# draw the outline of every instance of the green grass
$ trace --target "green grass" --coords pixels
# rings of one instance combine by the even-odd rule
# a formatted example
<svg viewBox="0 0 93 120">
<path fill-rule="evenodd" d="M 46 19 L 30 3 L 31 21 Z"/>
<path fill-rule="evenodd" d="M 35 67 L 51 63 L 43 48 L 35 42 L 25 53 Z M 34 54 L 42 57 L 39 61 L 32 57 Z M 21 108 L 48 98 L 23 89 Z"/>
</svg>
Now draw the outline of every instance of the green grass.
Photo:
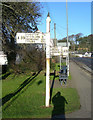
<svg viewBox="0 0 93 120">
<path fill-rule="evenodd" d="M 21 74 L 21 75 L 14 76 L 14 74 L 11 74 L 11 75 L 4 80 L 3 79 L 2 86 L 4 88 L 2 92 L 2 95 L 3 97 L 9 93 L 14 92 L 24 80 L 26 80 L 27 77 L 29 77 L 29 74 L 28 76 L 26 75 Z"/>
<path fill-rule="evenodd" d="M 57 102 L 51 101 L 50 107 L 48 108 L 45 107 L 45 88 L 46 80 L 44 74 L 45 72 L 43 71 L 37 76 L 31 81 L 30 80 L 36 75 L 32 76 L 30 74 L 26 75 L 22 74 L 19 75 L 14 77 L 14 75 L 13 74 L 9 75 L 6 79 L 2 81 L 2 93 L 3 99 L 6 95 L 7 96 L 5 100 L 6 101 L 7 101 L 3 106 L 3 118 L 46 118 L 51 117 L 52 114 L 60 114 L 64 113 L 66 114 L 74 111 L 79 109 L 80 107 L 79 97 L 75 88 L 53 88 L 52 97 L 52 101 L 54 97 L 59 91 L 61 93 L 61 97 L 58 98 L 58 100 L 54 99 Z M 56 105 L 60 107 L 56 107 L 56 109 L 54 109 L 54 105 Z M 65 99 L 66 100 L 68 104 L 65 103 Z M 9 101 L 6 100 L 10 97 Z M 30 79 L 26 80 L 28 78 Z M 61 107 L 62 105 L 63 107 L 63 108 Z M 30 77 L 31 76 L 31 78 L 28 77 Z M 29 82 L 26 82 L 27 81 Z"/>
</svg>

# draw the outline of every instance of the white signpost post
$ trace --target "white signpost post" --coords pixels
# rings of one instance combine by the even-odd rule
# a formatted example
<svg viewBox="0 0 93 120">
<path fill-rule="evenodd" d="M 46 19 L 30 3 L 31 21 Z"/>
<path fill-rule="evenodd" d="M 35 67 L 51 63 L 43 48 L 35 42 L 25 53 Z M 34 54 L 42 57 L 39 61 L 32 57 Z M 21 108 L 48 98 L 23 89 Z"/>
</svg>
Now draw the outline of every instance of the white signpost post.
<svg viewBox="0 0 93 120">
<path fill-rule="evenodd" d="M 46 20 L 46 33 L 39 32 L 33 33 L 17 33 L 16 36 L 16 42 L 20 44 L 24 43 L 28 44 L 37 43 L 35 44 L 42 43 L 40 44 L 45 43 L 46 43 L 46 102 L 45 100 L 46 107 L 49 107 L 50 93 L 50 88 L 49 84 L 50 76 L 50 24 L 51 18 L 50 20 L 49 12 Z"/>
<path fill-rule="evenodd" d="M 47 35 L 46 40 L 46 107 L 49 107 L 50 93 L 50 85 L 49 87 L 50 83 L 49 85 L 50 75 L 50 24 L 51 20 L 49 14 L 49 12 L 46 20 L 46 35 L 47 33 L 46 37 Z"/>
</svg>

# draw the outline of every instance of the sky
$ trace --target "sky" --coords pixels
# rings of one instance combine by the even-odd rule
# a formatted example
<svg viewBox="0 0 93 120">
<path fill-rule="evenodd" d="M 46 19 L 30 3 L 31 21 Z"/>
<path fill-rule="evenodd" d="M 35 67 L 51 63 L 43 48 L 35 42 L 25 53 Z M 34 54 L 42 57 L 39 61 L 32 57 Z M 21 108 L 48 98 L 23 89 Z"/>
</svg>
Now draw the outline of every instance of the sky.
<svg viewBox="0 0 93 120">
<path fill-rule="evenodd" d="M 66 2 L 41 2 L 41 4 L 43 8 L 41 9 L 42 15 L 42 17 L 40 21 L 41 21 L 38 26 L 38 28 L 40 31 L 45 33 L 46 31 L 46 20 L 48 12 L 50 13 L 51 22 L 50 27 L 51 38 L 54 38 L 54 23 L 56 23 L 56 37 L 57 39 L 61 39 L 67 36 L 67 25 L 66 8 Z M 91 34 L 91 2 L 68 2 L 68 35 L 76 34 L 81 33 L 84 35 L 82 36 L 86 36 L 90 34 Z"/>
</svg>

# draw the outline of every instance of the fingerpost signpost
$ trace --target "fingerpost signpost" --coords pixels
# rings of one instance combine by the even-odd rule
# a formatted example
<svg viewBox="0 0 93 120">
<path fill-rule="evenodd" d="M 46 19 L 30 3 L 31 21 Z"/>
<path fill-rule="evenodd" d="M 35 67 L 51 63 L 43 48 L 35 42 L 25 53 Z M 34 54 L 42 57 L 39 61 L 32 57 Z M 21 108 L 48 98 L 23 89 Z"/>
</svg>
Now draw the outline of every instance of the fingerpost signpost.
<svg viewBox="0 0 93 120">
<path fill-rule="evenodd" d="M 39 32 L 33 33 L 17 33 L 16 36 L 16 40 L 18 44 L 27 43 L 25 44 L 30 44 L 37 43 L 35 44 L 41 43 L 45 43 L 46 45 L 46 98 L 45 103 L 46 107 L 49 107 L 50 91 L 49 81 L 50 79 L 50 23 L 51 21 L 49 13 L 48 13 L 46 21 L 46 33 Z"/>
</svg>

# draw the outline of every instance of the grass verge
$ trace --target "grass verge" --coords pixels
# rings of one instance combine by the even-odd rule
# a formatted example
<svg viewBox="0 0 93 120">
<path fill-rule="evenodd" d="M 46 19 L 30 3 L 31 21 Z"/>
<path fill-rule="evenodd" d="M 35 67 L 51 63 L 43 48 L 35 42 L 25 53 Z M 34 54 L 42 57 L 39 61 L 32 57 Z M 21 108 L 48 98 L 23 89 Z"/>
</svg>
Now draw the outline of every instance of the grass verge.
<svg viewBox="0 0 93 120">
<path fill-rule="evenodd" d="M 65 114 L 78 110 L 80 107 L 79 97 L 77 92 L 75 88 L 61 88 L 63 87 L 57 88 L 53 88 L 52 92 L 51 101 L 50 107 L 48 108 L 45 107 L 45 86 L 46 82 L 44 74 L 45 73 L 43 70 L 42 72 L 33 74 L 34 75 L 30 74 L 26 75 L 22 74 L 19 75 L 14 77 L 13 74 L 9 75 L 6 79 L 7 80 L 3 80 L 3 84 L 2 88 L 3 94 L 2 93 L 3 99 L 3 118 L 50 118 L 54 116 L 54 115 Z M 60 96 L 59 94 L 60 92 Z"/>
</svg>

